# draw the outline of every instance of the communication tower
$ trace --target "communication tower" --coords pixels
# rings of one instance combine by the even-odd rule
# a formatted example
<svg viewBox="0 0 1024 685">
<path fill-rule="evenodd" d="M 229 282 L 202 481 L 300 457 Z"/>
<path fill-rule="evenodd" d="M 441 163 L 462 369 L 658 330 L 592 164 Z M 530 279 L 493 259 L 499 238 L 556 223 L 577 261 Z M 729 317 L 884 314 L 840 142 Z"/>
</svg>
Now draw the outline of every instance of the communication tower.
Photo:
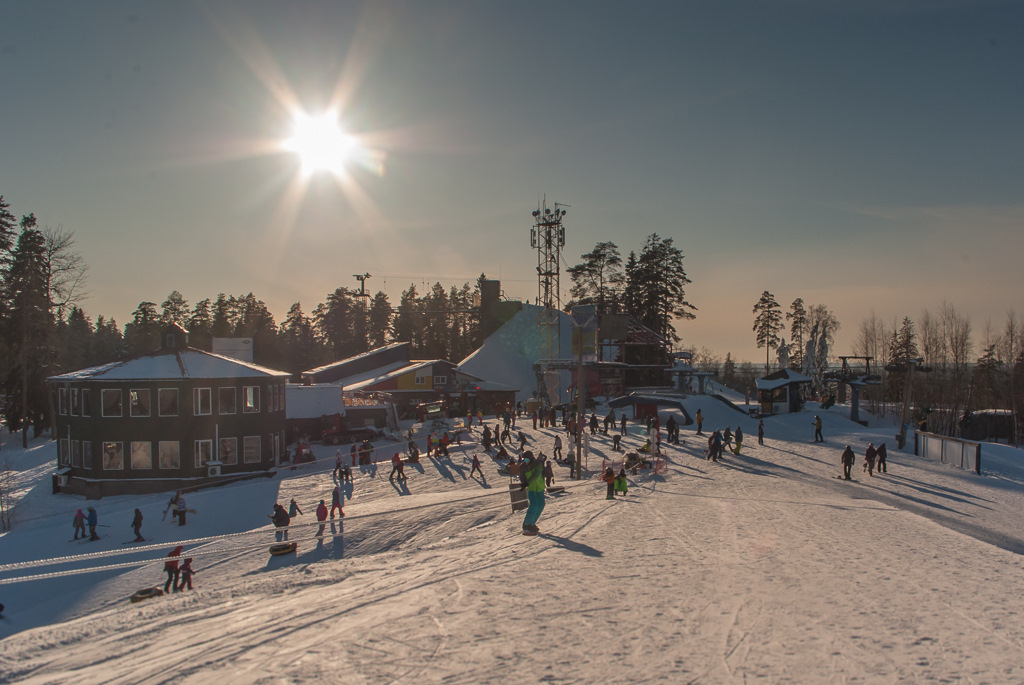
<svg viewBox="0 0 1024 685">
<path fill-rule="evenodd" d="M 536 304 L 543 308 L 538 319 L 539 341 L 539 360 L 536 366 L 539 396 L 542 401 L 553 404 L 561 404 L 561 391 L 558 372 L 552 369 L 546 363 L 559 358 L 560 328 L 560 313 L 561 307 L 559 282 L 561 250 L 565 243 L 565 229 L 563 222 L 566 204 L 555 203 L 553 209 L 546 206 L 546 197 L 532 213 L 534 224 L 531 230 L 531 246 L 537 250 L 538 296 Z"/>
</svg>

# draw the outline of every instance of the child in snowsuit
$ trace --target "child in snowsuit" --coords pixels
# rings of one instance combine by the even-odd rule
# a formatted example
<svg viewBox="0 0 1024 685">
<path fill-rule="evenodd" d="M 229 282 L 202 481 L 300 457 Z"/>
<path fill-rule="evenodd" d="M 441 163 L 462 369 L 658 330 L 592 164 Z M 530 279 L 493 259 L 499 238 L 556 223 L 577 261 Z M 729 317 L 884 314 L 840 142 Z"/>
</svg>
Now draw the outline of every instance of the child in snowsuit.
<svg viewBox="0 0 1024 685">
<path fill-rule="evenodd" d="M 195 572 L 192 568 L 192 558 L 186 558 L 179 569 L 180 577 L 180 583 L 177 588 L 180 592 L 186 589 L 191 590 L 193 589 L 191 578 Z"/>
<path fill-rule="evenodd" d="M 295 499 L 293 497 L 290 502 L 289 511 L 289 517 L 294 518 L 297 514 L 302 516 L 303 513 L 297 504 Z"/>
<path fill-rule="evenodd" d="M 543 474 L 547 487 L 551 486 L 553 482 L 553 468 L 550 462 L 545 458 L 543 461 Z"/>
<path fill-rule="evenodd" d="M 625 469 L 622 469 L 614 480 L 614 489 L 615 493 L 620 493 L 624 496 L 626 496 L 628 487 Z"/>
<path fill-rule="evenodd" d="M 621 434 L 613 435 L 613 451 L 621 451 L 620 443 L 621 441 Z"/>
<path fill-rule="evenodd" d="M 78 509 L 73 519 L 74 537 L 75 540 L 79 539 L 79 532 L 84 540 L 86 536 L 85 525 L 85 516 L 81 509 Z"/>
<path fill-rule="evenodd" d="M 614 490 L 615 476 L 612 468 L 608 467 L 603 475 L 603 479 L 606 483 L 607 487 L 606 492 L 606 499 L 610 500 L 614 498 Z"/>
</svg>

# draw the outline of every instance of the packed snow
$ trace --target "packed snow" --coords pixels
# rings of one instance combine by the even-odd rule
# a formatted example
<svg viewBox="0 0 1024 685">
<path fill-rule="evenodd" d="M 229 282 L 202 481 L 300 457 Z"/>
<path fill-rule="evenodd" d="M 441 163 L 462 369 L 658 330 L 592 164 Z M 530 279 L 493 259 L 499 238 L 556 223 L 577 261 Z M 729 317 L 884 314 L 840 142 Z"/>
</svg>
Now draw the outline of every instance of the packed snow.
<svg viewBox="0 0 1024 685">
<path fill-rule="evenodd" d="M 313 445 L 318 461 L 263 478 L 187 494 L 190 515 L 184 528 L 163 514 L 169 495 L 122 496 L 93 501 L 51 493 L 54 444 L 40 440 L 22 451 L 19 436 L 6 436 L 0 456 L 14 472 L 14 529 L 0 537 L 0 681 L 37 683 L 282 682 L 396 683 L 877 682 L 1024 682 L 1024 537 L 1024 467 L 1019 449 L 985 443 L 980 476 L 896 450 L 893 425 L 877 420 L 867 427 L 848 421 L 848 406 L 765 418 L 765 445 L 756 444 L 757 422 L 712 396 L 691 396 L 683 400 L 691 416 L 701 409 L 705 431 L 741 425 L 746 436 L 741 453 L 715 463 L 704 460 L 706 438 L 684 425 L 679 446 L 663 443 L 667 469 L 630 475 L 628 496 L 608 501 L 597 471 L 623 455 L 611 451 L 612 435 L 590 436 L 586 479 L 574 481 L 558 466 L 554 483 L 567 491 L 548 496 L 537 538 L 520 535 L 523 512 L 511 512 L 508 478 L 480 447 L 478 425 L 444 456 L 406 465 L 407 485 L 389 482 L 391 454 L 405 446 L 377 444 L 376 467 L 357 467 L 344 503 L 345 517 L 328 523 L 325 539 L 317 542 L 314 510 L 321 497 L 330 503 L 336 447 Z M 178 543 L 193 560 L 195 589 L 131 604 L 128 597 L 141 588 L 163 586 L 165 556 Z M 294 555 L 270 556 L 272 504 L 294 498 L 303 510 L 288 533 L 299 545 Z M 101 541 L 72 542 L 72 515 L 88 505 L 98 510 Z M 860 469 L 868 441 L 888 446 L 888 473 L 870 476 Z M 559 428 L 537 428 L 520 417 L 531 450 L 550 455 Z M 849 443 L 859 455 L 853 483 L 838 479 L 840 451 Z M 642 426 L 630 419 L 623 447 L 634 451 L 648 439 Z M 127 545 L 134 508 L 142 509 L 144 544 Z M 814 414 L 823 415 L 825 444 L 812 443 Z M 486 479 L 469 475 L 472 454 L 480 455 Z"/>
</svg>

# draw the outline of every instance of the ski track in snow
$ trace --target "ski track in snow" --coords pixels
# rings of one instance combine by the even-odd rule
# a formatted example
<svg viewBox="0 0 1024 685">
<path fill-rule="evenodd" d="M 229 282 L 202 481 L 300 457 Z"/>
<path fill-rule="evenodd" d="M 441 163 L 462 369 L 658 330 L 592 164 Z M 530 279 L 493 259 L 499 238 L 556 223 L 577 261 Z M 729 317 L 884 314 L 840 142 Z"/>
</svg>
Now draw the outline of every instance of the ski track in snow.
<svg viewBox="0 0 1024 685">
<path fill-rule="evenodd" d="M 491 459 L 482 458 L 493 497 L 473 498 L 489 490 L 463 476 L 476 444 L 453 448 L 452 457 L 410 472 L 409 495 L 397 495 L 383 473 L 361 468 L 337 536 L 316 544 L 310 528 L 297 528 L 298 554 L 268 559 L 265 549 L 232 552 L 233 540 L 204 542 L 203 550 L 224 552 L 197 558 L 196 590 L 129 605 L 126 596 L 163 578 L 159 564 L 1 587 L 6 598 L 39 582 L 55 595 L 38 609 L 53 616 L 51 623 L 10 634 L 0 641 L 0 680 L 31 683 L 267 683 L 304 682 L 464 684 L 508 681 L 557 683 L 934 682 L 1024 682 L 1024 565 L 1017 542 L 1024 519 L 1024 495 L 1015 474 L 974 476 L 891 450 L 890 474 L 851 483 L 834 479 L 843 442 L 861 446 L 880 436 L 828 413 L 825 445 L 809 444 L 809 416 L 771 418 L 765 447 L 749 437 L 742 454 L 714 464 L 702 458 L 705 441 L 684 428 L 682 446 L 668 446 L 668 473 L 631 477 L 627 501 L 606 501 L 603 482 L 572 483 L 566 494 L 548 497 L 537 538 L 518 534 L 522 514 L 509 515 L 506 484 Z M 270 497 L 282 502 L 330 492 L 330 469 L 321 465 L 314 473 L 285 472 Z M 706 417 L 705 428 L 738 423 L 738 415 L 716 401 L 696 398 Z M 611 437 L 593 439 L 589 466 L 594 471 L 609 448 Z M 536 448 L 550 454 L 554 430 L 526 431 Z M 194 494 L 201 513 L 219 511 L 215 492 Z M 42 506 L 29 502 L 25 508 L 40 527 L 46 522 Z M 261 527 L 251 541 L 269 544 L 270 530 Z M 248 510 L 254 518 L 270 510 L 264 500 Z M 632 423 L 627 446 L 635 449 L 641 439 Z M 241 494 L 266 491 L 259 487 L 235 486 Z M 742 421 L 750 435 L 756 422 Z"/>
</svg>

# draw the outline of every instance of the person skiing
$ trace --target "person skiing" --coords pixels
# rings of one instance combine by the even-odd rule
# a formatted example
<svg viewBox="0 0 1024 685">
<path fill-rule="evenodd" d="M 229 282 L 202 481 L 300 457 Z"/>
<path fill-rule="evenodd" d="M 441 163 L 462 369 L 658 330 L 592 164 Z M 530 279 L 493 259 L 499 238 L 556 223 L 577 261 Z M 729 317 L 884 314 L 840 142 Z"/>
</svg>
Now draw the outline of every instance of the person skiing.
<svg viewBox="0 0 1024 685">
<path fill-rule="evenodd" d="M 759 420 L 758 427 L 758 445 L 764 445 L 764 429 L 763 420 Z"/>
<path fill-rule="evenodd" d="M 291 498 L 289 509 L 289 517 L 293 518 L 297 515 L 303 515 L 303 513 L 297 504 L 296 500 L 293 498 Z"/>
<path fill-rule="evenodd" d="M 550 462 L 547 458 L 542 458 L 543 464 L 543 474 L 545 482 L 547 487 L 551 487 L 553 483 L 554 474 L 553 473 L 553 468 Z"/>
<path fill-rule="evenodd" d="M 134 517 L 131 526 L 135 533 L 135 538 L 134 542 L 138 542 L 145 541 L 141 534 L 141 527 L 143 519 L 143 516 L 140 509 L 136 508 L 134 513 Z"/>
<path fill-rule="evenodd" d="M 602 477 L 602 478 L 606 483 L 606 499 L 610 500 L 614 498 L 614 493 L 615 475 L 612 467 L 607 467 Z"/>
<path fill-rule="evenodd" d="M 703 416 L 701 410 L 702 409 L 698 409 L 695 415 L 695 419 L 697 424 L 697 428 L 696 435 L 702 435 Z"/>
<path fill-rule="evenodd" d="M 873 477 L 876 457 L 877 452 L 873 444 L 869 442 L 869 444 L 866 450 L 864 468 L 869 473 L 869 477 Z"/>
<path fill-rule="evenodd" d="M 79 539 L 79 532 L 82 538 L 86 538 L 86 533 L 85 529 L 86 523 L 86 518 L 81 509 L 77 509 L 76 513 L 73 519 L 74 537 L 75 540 Z"/>
<path fill-rule="evenodd" d="M 735 447 L 732 452 L 736 455 L 739 455 L 742 447 L 743 435 L 742 429 L 739 425 L 736 430 L 734 439 L 735 441 Z"/>
<path fill-rule="evenodd" d="M 183 546 L 179 545 L 172 550 L 168 555 L 169 560 L 165 562 L 164 570 L 167 574 L 167 579 L 164 586 L 164 592 L 167 593 L 172 590 L 176 592 L 179 576 L 179 562 L 178 558 L 183 550 Z"/>
<path fill-rule="evenodd" d="M 814 418 L 813 424 L 815 429 L 814 438 L 813 442 L 824 442 L 822 435 L 822 421 L 820 417 L 816 415 Z"/>
<path fill-rule="evenodd" d="M 523 533 L 527 535 L 536 535 L 539 531 L 537 523 L 545 505 L 545 487 L 543 475 L 543 468 L 539 461 L 535 459 L 532 451 L 524 451 L 524 464 L 521 470 L 521 489 L 527 490 L 529 505 L 523 523 Z"/>
<path fill-rule="evenodd" d="M 469 474 L 471 478 L 474 472 L 478 472 L 480 475 L 482 480 L 485 480 L 485 477 L 482 471 L 481 463 L 477 455 L 478 454 L 474 454 L 472 460 L 472 464 L 470 474 Z"/>
<path fill-rule="evenodd" d="M 847 480 L 851 480 L 851 471 L 852 467 L 855 462 L 855 455 L 850 446 L 848 444 L 841 456 L 841 461 L 843 468 L 843 478 Z"/>
<path fill-rule="evenodd" d="M 340 485 L 336 485 L 332 492 L 332 505 L 330 511 L 330 518 L 334 519 L 334 511 L 336 507 L 339 511 L 341 516 L 344 516 L 341 499 Z"/>
<path fill-rule="evenodd" d="M 389 481 L 393 482 L 396 476 L 401 480 L 403 479 L 403 473 L 402 462 L 399 453 L 395 452 L 392 458 L 392 470 L 389 476 Z"/>
<path fill-rule="evenodd" d="M 326 525 L 326 521 L 328 517 L 328 510 L 324 500 L 321 499 L 316 510 L 316 517 L 319 524 L 318 531 L 315 537 L 322 538 L 323 536 Z"/>
<path fill-rule="evenodd" d="M 274 507 L 274 513 L 268 516 L 272 521 L 275 527 L 280 528 L 287 528 L 290 522 L 290 518 L 287 511 L 281 504 L 275 502 Z M 288 530 L 279 530 L 275 532 L 275 537 L 277 542 L 288 541 Z"/>
<path fill-rule="evenodd" d="M 887 473 L 886 462 L 886 447 L 885 443 L 881 443 L 876 450 L 877 466 L 877 473 Z"/>
<path fill-rule="evenodd" d="M 177 588 L 178 591 L 183 591 L 187 588 L 189 590 L 193 590 L 192 581 L 191 579 L 195 572 L 192 568 L 192 558 L 186 558 L 183 562 L 179 570 L 180 582 Z"/>
<path fill-rule="evenodd" d="M 623 467 L 615 478 L 614 481 L 614 489 L 615 493 L 620 493 L 624 496 L 627 496 L 628 484 L 625 470 Z"/>
<path fill-rule="evenodd" d="M 98 516 L 96 511 L 92 506 L 87 508 L 88 513 L 86 519 L 89 529 L 90 535 L 88 539 L 91 541 L 99 540 L 100 538 L 96 533 L 96 528 L 98 524 Z"/>
</svg>

